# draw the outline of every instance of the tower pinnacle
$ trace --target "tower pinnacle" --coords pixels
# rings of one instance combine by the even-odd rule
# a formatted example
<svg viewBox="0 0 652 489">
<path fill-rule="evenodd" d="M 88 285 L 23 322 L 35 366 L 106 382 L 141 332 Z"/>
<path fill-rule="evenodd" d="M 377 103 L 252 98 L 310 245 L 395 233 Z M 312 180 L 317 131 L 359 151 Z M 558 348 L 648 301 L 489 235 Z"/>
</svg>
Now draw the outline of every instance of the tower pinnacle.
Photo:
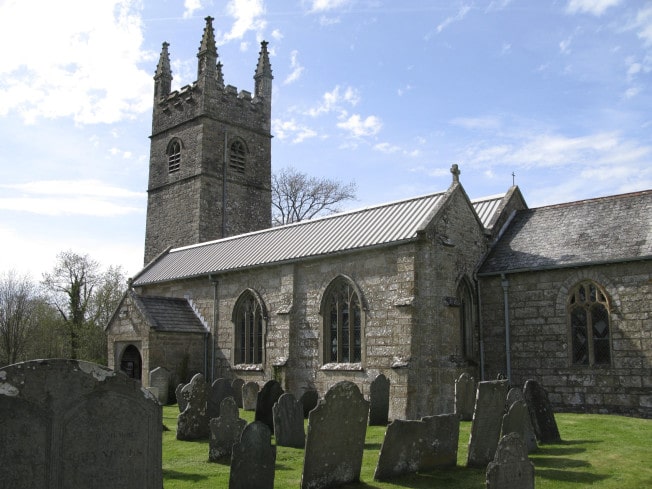
<svg viewBox="0 0 652 489">
<path fill-rule="evenodd" d="M 206 23 L 197 56 L 199 60 L 198 63 L 198 82 L 203 77 L 215 76 L 216 74 L 217 50 L 212 22 L 213 18 L 209 16 L 205 18 Z"/>
<path fill-rule="evenodd" d="M 273 79 L 272 71 L 267 48 L 268 42 L 263 40 L 261 43 L 261 48 L 254 77 L 255 83 L 255 97 L 264 99 L 271 100 L 272 87 L 271 82 Z"/>
<path fill-rule="evenodd" d="M 169 43 L 163 42 L 159 60 L 154 77 L 155 83 L 155 90 L 154 92 L 155 100 L 163 98 L 170 94 L 171 88 L 172 75 L 168 50 Z"/>
</svg>

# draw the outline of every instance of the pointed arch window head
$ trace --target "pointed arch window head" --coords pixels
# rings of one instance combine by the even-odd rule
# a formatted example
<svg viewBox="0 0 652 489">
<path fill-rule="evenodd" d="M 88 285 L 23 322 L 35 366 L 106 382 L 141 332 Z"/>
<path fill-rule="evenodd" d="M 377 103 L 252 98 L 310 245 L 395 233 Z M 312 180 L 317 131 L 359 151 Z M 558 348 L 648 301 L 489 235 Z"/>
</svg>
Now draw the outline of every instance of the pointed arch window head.
<svg viewBox="0 0 652 489">
<path fill-rule="evenodd" d="M 169 144 L 167 149 L 168 167 L 168 172 L 173 173 L 179 171 L 181 163 L 181 142 L 177 139 L 173 139 Z"/>
<path fill-rule="evenodd" d="M 353 283 L 344 277 L 338 277 L 329 286 L 324 295 L 322 306 L 323 328 L 323 363 L 362 363 L 363 344 L 363 312 L 360 295 Z"/>
<path fill-rule="evenodd" d="M 572 363 L 576 365 L 609 365 L 611 361 L 610 318 L 607 296 L 601 287 L 592 281 L 584 281 L 577 284 L 571 290 L 568 297 L 568 313 L 570 326 Z"/>
<path fill-rule="evenodd" d="M 233 320 L 235 327 L 235 346 L 234 351 L 235 353 L 234 364 L 262 364 L 264 355 L 264 344 L 265 340 L 264 335 L 266 319 L 265 309 L 263 304 L 259 297 L 252 290 L 246 290 L 239 298 L 234 309 L 233 316 Z"/>
<path fill-rule="evenodd" d="M 238 173 L 243 174 L 245 173 L 246 159 L 246 153 L 247 153 L 245 144 L 241 140 L 237 139 L 231 143 L 229 149 L 229 166 L 232 171 Z"/>
</svg>

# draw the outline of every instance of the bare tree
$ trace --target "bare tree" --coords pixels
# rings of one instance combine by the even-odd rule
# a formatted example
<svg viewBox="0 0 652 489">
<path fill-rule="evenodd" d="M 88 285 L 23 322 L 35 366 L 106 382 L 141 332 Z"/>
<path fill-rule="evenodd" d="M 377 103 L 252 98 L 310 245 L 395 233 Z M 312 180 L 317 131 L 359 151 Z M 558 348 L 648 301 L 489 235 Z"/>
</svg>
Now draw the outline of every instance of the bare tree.
<svg viewBox="0 0 652 489">
<path fill-rule="evenodd" d="M 311 177 L 293 168 L 289 167 L 272 176 L 272 201 L 273 209 L 272 218 L 274 226 L 291 223 L 313 218 L 319 215 L 334 213 L 340 211 L 338 204 L 344 201 L 356 199 L 356 184 L 352 182 L 345 185 L 338 181 L 325 178 Z"/>
<path fill-rule="evenodd" d="M 15 363 L 21 358 L 27 347 L 30 332 L 34 324 L 33 318 L 37 300 L 37 289 L 35 285 L 28 277 L 17 275 L 15 271 L 10 271 L 0 275 L 0 339 L 6 360 L 10 364 Z"/>
</svg>

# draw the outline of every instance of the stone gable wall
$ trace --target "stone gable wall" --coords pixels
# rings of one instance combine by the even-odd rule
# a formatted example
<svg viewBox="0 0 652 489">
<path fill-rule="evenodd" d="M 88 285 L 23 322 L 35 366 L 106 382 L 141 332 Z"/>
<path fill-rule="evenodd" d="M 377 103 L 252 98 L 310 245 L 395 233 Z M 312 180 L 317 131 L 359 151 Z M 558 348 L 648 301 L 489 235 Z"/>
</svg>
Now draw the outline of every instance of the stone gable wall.
<svg viewBox="0 0 652 489">
<path fill-rule="evenodd" d="M 555 409 L 580 412 L 610 412 L 652 417 L 652 265 L 651 261 L 513 274 L 507 275 L 509 283 L 511 361 L 512 383 L 522 385 L 529 377 L 538 380 L 547 389 Z M 570 355 L 570 337 L 566 311 L 567 292 L 582 279 L 591 279 L 604 287 L 609 297 L 611 312 L 612 361 L 610 366 L 593 367 L 572 365 Z M 490 379 L 506 371 L 504 312 L 503 291 L 500 277 L 481 277 L 480 281 L 485 345 L 486 377 Z"/>
</svg>

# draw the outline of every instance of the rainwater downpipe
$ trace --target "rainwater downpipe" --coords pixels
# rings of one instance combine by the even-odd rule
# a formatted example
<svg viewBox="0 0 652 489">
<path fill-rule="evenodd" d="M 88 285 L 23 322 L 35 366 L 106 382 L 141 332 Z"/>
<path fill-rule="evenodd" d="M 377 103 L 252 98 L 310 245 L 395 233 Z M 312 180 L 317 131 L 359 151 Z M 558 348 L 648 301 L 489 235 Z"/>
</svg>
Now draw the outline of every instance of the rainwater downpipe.
<svg viewBox="0 0 652 489">
<path fill-rule="evenodd" d="M 508 380 L 511 380 L 511 358 L 510 353 L 511 349 L 510 344 L 510 325 L 509 302 L 509 295 L 508 291 L 509 287 L 509 281 L 505 274 L 501 274 L 501 284 L 503 289 L 504 307 L 505 336 L 506 369 L 506 376 Z"/>
<path fill-rule="evenodd" d="M 219 314 L 218 299 L 218 279 L 209 274 L 209 279 L 213 285 L 213 334 L 211 348 L 211 376 L 210 374 L 211 384 L 212 384 L 214 380 L 215 372 L 215 359 L 216 345 L 218 329 Z"/>
</svg>

